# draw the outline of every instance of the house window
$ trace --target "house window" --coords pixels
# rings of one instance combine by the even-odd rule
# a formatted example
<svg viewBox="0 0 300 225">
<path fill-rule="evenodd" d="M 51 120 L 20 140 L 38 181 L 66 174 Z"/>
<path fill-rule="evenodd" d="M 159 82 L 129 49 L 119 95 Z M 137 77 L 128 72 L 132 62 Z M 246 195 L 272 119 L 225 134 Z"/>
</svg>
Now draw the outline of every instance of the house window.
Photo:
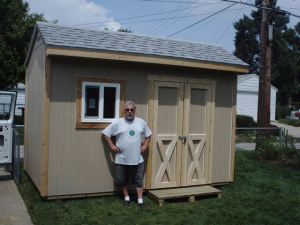
<svg viewBox="0 0 300 225">
<path fill-rule="evenodd" d="M 112 122 L 116 119 L 120 117 L 120 108 L 124 101 L 124 80 L 117 80 L 101 78 L 93 78 L 77 77 L 76 80 L 77 85 L 76 128 L 105 128 L 108 124 Z"/>
<path fill-rule="evenodd" d="M 108 83 L 84 82 L 82 84 L 82 106 L 81 113 L 82 111 L 81 120 L 83 122 L 113 122 L 114 119 L 119 118 L 120 98 L 120 84 Z"/>
</svg>

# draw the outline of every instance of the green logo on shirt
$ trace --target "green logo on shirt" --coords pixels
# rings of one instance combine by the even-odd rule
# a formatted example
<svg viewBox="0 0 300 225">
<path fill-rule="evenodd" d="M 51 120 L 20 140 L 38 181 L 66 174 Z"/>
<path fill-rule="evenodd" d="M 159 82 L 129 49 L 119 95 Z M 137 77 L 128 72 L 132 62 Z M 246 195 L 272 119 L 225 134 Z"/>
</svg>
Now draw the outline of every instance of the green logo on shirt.
<svg viewBox="0 0 300 225">
<path fill-rule="evenodd" d="M 131 137 L 135 136 L 135 131 L 134 130 L 130 130 L 129 133 L 129 134 Z"/>
</svg>

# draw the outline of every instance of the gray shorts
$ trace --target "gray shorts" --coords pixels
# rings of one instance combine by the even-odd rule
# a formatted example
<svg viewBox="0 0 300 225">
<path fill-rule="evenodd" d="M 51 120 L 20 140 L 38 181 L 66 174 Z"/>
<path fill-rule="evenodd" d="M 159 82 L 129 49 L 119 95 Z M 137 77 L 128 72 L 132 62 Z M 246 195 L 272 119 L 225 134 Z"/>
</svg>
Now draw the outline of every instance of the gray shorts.
<svg viewBox="0 0 300 225">
<path fill-rule="evenodd" d="M 137 165 L 129 165 L 115 164 L 115 178 L 116 184 L 122 186 L 126 186 L 131 183 L 135 185 L 138 187 L 142 188 L 143 186 L 144 171 L 145 165 L 144 167 L 144 162 L 141 163 Z"/>
</svg>

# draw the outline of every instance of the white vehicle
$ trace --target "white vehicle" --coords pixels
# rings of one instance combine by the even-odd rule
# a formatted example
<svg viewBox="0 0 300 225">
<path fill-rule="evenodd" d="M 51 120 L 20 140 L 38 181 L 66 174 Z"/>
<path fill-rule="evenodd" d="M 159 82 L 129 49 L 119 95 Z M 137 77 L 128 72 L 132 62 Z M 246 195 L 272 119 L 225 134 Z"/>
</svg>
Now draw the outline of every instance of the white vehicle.
<svg viewBox="0 0 300 225">
<path fill-rule="evenodd" d="M 0 165 L 3 164 L 11 164 L 13 160 L 12 161 L 13 153 L 13 137 L 14 115 L 16 100 L 16 95 L 18 95 L 14 92 L 4 91 L 0 91 Z"/>
</svg>

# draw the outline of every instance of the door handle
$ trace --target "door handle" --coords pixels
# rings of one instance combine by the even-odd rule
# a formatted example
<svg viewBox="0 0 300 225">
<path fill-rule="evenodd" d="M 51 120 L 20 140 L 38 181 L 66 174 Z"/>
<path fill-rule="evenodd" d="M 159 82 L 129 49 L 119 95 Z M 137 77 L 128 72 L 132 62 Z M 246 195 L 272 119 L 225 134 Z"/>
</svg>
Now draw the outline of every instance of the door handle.
<svg viewBox="0 0 300 225">
<path fill-rule="evenodd" d="M 179 140 L 181 140 L 182 144 L 185 144 L 186 142 L 186 138 L 188 137 L 184 136 L 179 136 Z"/>
</svg>

